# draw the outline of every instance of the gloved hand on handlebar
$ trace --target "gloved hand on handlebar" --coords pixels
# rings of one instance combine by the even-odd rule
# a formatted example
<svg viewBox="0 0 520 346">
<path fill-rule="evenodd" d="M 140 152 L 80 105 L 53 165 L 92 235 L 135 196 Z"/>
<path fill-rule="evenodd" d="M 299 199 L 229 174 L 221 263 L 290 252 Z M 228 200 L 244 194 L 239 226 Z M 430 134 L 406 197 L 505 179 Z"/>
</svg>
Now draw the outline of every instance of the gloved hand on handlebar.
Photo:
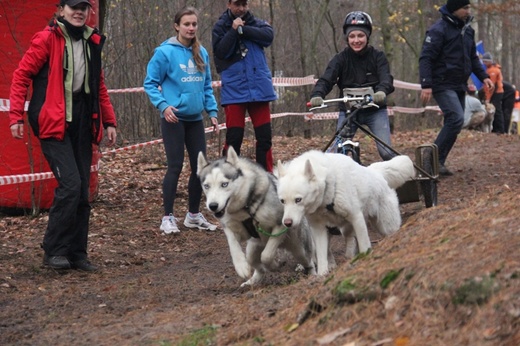
<svg viewBox="0 0 520 346">
<path fill-rule="evenodd" d="M 317 107 L 322 106 L 324 101 L 322 97 L 316 96 L 311 98 L 310 103 L 312 107 Z"/>
<path fill-rule="evenodd" d="M 381 91 L 377 91 L 379 92 L 374 93 L 373 98 L 374 103 L 380 105 L 384 104 L 386 100 L 386 96 L 385 92 Z"/>
</svg>

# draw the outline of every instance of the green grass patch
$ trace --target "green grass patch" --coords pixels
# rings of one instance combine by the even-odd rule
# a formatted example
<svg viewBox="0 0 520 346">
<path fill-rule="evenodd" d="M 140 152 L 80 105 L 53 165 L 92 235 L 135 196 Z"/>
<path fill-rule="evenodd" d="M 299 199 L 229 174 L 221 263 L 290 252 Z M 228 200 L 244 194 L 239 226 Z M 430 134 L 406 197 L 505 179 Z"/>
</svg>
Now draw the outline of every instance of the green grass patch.
<svg viewBox="0 0 520 346">
<path fill-rule="evenodd" d="M 482 278 L 472 278 L 468 280 L 463 284 L 455 290 L 455 294 L 453 298 L 453 304 L 474 305 L 481 305 L 486 303 L 494 292 L 497 290 L 494 280 L 490 277 L 487 276 Z"/>
<path fill-rule="evenodd" d="M 397 278 L 399 275 L 403 270 L 403 268 L 402 268 L 398 270 L 392 270 L 386 274 L 384 278 L 381 280 L 380 285 L 381 288 L 386 289 L 390 284 L 392 282 L 397 279 Z"/>
<path fill-rule="evenodd" d="M 353 258 L 351 262 L 352 264 L 369 256 L 372 252 L 372 248 L 371 248 L 366 251 L 367 252 L 359 253 Z"/>
<path fill-rule="evenodd" d="M 365 286 L 361 287 L 355 284 L 355 281 L 353 277 L 349 277 L 339 283 L 335 288 L 333 292 L 337 302 L 340 303 L 353 304 L 363 300 L 368 301 L 372 301 L 377 299 L 378 294 L 377 290 Z"/>
<path fill-rule="evenodd" d="M 202 328 L 195 330 L 184 338 L 177 346 L 209 346 L 216 345 L 216 334 L 218 327 L 214 326 L 207 325 Z"/>
</svg>

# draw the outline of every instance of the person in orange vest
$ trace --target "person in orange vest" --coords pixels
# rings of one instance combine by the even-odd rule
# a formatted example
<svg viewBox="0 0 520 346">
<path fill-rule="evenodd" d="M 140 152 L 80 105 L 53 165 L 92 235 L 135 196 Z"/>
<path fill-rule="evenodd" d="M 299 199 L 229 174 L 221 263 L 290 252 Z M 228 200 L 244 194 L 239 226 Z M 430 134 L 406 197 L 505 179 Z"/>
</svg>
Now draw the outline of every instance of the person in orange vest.
<svg viewBox="0 0 520 346">
<path fill-rule="evenodd" d="M 502 109 L 502 101 L 504 92 L 503 83 L 503 78 L 500 66 L 494 62 L 492 55 L 488 51 L 482 56 L 482 61 L 486 67 L 486 71 L 494 85 L 494 89 L 491 89 L 484 85 L 485 101 L 487 103 L 492 103 L 496 109 L 493 124 L 492 132 L 501 134 L 506 132 L 506 127 L 504 123 L 504 117 Z"/>
</svg>

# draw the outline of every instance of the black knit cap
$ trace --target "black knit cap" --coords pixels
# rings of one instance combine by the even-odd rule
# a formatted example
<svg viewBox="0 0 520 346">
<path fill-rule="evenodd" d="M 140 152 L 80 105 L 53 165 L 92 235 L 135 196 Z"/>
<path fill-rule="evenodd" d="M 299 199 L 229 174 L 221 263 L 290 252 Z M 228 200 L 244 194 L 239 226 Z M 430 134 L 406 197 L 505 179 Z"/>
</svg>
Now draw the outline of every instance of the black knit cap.
<svg viewBox="0 0 520 346">
<path fill-rule="evenodd" d="M 78 5 L 84 3 L 90 6 L 91 6 L 91 4 L 89 0 L 60 0 L 60 6 L 63 6 L 67 5 L 71 7 L 77 6 Z"/>
<path fill-rule="evenodd" d="M 448 0 L 446 6 L 447 10 L 451 13 L 452 13 L 465 6 L 470 4 L 470 1 L 468 0 Z"/>
</svg>

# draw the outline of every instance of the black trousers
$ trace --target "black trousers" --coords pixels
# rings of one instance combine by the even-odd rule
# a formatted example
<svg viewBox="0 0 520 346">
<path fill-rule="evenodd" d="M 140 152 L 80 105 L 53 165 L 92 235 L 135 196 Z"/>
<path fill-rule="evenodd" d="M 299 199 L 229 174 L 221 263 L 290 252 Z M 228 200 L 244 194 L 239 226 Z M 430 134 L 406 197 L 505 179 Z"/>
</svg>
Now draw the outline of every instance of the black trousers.
<svg viewBox="0 0 520 346">
<path fill-rule="evenodd" d="M 504 116 L 502 108 L 502 103 L 503 93 L 494 93 L 492 96 L 490 101 L 495 107 L 496 108 L 494 117 L 493 124 L 492 132 L 497 133 L 505 133 L 505 125 Z"/>
<path fill-rule="evenodd" d="M 81 94 L 74 97 L 72 121 L 68 125 L 63 142 L 55 139 L 46 139 L 40 140 L 42 150 L 58 183 L 58 187 L 55 189 L 53 203 L 49 212 L 49 219 L 43 242 L 43 249 L 48 256 L 66 256 L 72 261 L 87 259 L 87 244 L 91 206 L 89 200 L 90 167 L 92 162 L 92 143 L 91 124 L 85 95 Z"/>
</svg>

